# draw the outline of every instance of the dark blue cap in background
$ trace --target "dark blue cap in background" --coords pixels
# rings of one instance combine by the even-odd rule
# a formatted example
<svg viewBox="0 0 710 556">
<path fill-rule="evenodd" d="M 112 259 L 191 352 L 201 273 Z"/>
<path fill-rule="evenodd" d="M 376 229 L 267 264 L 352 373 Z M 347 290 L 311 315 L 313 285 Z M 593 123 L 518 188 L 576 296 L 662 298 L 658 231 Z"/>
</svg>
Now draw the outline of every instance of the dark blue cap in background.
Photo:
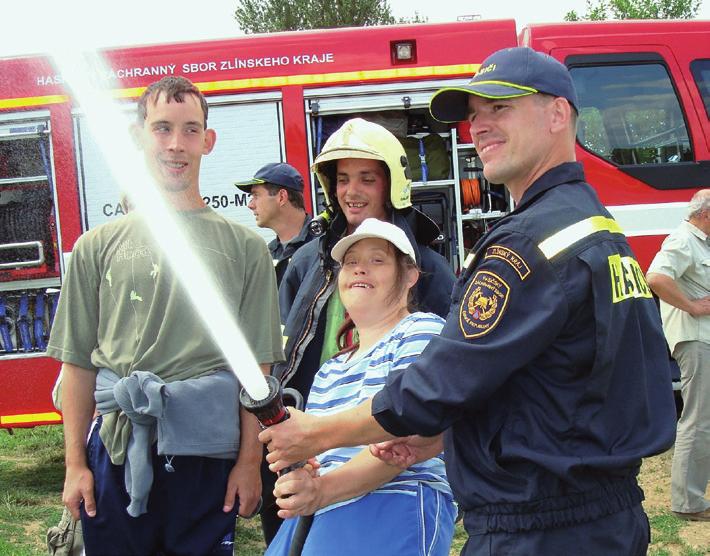
<svg viewBox="0 0 710 556">
<path fill-rule="evenodd" d="M 430 112 L 435 119 L 444 122 L 457 122 L 467 119 L 469 94 L 487 98 L 498 99 L 519 97 L 539 93 L 543 93 L 567 99 L 576 111 L 578 111 L 578 101 L 573 81 L 568 70 L 562 63 L 550 56 L 527 47 L 514 47 L 497 51 L 485 60 L 476 74 L 468 84 L 458 87 L 449 87 L 437 91 L 430 101 Z"/>
<path fill-rule="evenodd" d="M 293 190 L 299 192 L 303 192 L 304 184 L 303 179 L 299 172 L 292 166 L 286 163 L 269 163 L 258 170 L 253 178 L 247 181 L 234 183 L 236 187 L 245 192 L 250 193 L 251 189 L 254 185 L 272 184 L 284 188 Z"/>
</svg>

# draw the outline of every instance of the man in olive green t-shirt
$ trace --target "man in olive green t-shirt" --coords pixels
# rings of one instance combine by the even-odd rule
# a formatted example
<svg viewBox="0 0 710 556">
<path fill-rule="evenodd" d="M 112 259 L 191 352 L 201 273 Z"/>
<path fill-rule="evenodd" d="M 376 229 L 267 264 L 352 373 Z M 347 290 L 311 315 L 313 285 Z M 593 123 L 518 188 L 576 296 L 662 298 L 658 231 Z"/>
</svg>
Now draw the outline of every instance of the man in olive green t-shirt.
<svg viewBox="0 0 710 556">
<path fill-rule="evenodd" d="M 134 518 L 125 509 L 133 499 L 127 494 L 130 457 L 134 422 L 122 411 L 109 412 L 95 420 L 86 443 L 95 408 L 94 396 L 98 369 L 109 369 L 119 377 L 134 376 L 135 371 L 149 371 L 169 385 L 210 376 L 228 364 L 200 320 L 161 252 L 138 215 L 133 213 L 85 233 L 76 243 L 67 270 L 47 352 L 63 363 L 61 400 L 65 427 L 66 471 L 63 500 L 75 519 L 81 517 L 87 554 L 145 554 L 149 553 L 232 554 L 235 514 L 252 515 L 260 498 L 260 450 L 257 420 L 234 402 L 234 413 L 197 394 L 193 405 L 188 394 L 201 388 L 188 386 L 187 414 L 204 414 L 226 427 L 235 427 L 236 461 L 224 455 L 206 457 L 185 445 L 178 455 L 158 454 L 155 444 L 147 456 L 151 485 L 146 507 Z M 149 86 L 139 101 L 135 133 L 156 182 L 183 229 L 200 254 L 230 310 L 243 326 L 244 336 L 266 375 L 272 363 L 283 360 L 274 271 L 266 245 L 256 233 L 226 219 L 205 206 L 199 191 L 200 158 L 212 151 L 217 135 L 207 127 L 207 103 L 197 88 L 183 77 L 167 77 Z M 239 387 L 234 380 L 234 397 L 236 401 Z M 178 400 L 167 399 L 166 408 Z"/>
</svg>

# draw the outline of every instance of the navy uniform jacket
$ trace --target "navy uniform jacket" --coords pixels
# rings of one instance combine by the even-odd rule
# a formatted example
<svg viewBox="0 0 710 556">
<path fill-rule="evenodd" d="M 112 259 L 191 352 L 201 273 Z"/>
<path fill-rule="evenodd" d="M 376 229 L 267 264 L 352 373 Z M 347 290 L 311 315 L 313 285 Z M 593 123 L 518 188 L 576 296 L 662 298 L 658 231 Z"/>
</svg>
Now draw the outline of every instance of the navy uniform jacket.
<svg viewBox="0 0 710 556">
<path fill-rule="evenodd" d="M 277 286 L 280 284 L 290 261 L 297 250 L 315 237 L 310 228 L 311 217 L 306 213 L 303 225 L 298 235 L 293 238 L 288 242 L 284 244 L 280 242 L 278 236 L 267 245 L 271 254 L 277 279 Z"/>
<path fill-rule="evenodd" d="M 526 191 L 515 211 L 500 220 L 476 247 L 476 255 L 455 287 L 452 310 L 440 337 L 434 337 L 419 359 L 403 372 L 390 374 L 385 388 L 373 400 L 373 416 L 387 431 L 400 436 L 416 433 L 430 435 L 445 431 L 446 470 L 456 498 L 466 514 L 464 522 L 469 533 L 541 529 L 585 522 L 637 505 L 644 496 L 635 480 L 642 458 L 668 449 L 674 440 L 675 414 L 669 365 L 658 312 L 642 273 L 622 232 L 585 181 L 582 166 L 567 162 L 545 173 Z"/>
</svg>

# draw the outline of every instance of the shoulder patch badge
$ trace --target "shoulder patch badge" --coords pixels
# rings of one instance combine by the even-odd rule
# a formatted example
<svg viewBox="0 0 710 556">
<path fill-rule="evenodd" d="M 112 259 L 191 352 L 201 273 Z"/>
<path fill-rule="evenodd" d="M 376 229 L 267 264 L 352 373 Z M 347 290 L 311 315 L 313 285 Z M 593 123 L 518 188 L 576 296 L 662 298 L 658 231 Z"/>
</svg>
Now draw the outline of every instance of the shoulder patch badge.
<svg viewBox="0 0 710 556">
<path fill-rule="evenodd" d="M 487 248 L 484 258 L 497 258 L 506 262 L 515 270 L 522 280 L 525 280 L 531 272 L 529 267 L 522 257 L 510 248 L 498 245 L 494 245 Z"/>
<path fill-rule="evenodd" d="M 497 325 L 506 309 L 510 288 L 502 278 L 494 273 L 481 270 L 474 275 L 462 299 L 459 317 L 461 331 L 466 339 L 470 339 L 485 335 Z"/>
</svg>

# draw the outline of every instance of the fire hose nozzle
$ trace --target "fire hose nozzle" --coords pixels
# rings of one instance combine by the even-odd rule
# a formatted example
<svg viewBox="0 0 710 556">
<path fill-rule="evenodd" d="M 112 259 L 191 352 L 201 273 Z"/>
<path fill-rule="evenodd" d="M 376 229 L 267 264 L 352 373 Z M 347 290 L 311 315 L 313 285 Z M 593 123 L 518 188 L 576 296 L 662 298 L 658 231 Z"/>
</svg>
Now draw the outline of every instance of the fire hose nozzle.
<svg viewBox="0 0 710 556">
<path fill-rule="evenodd" d="M 300 410 L 303 410 L 303 398 L 297 390 L 290 388 L 283 389 L 278 378 L 269 375 L 265 377 L 269 388 L 269 393 L 266 398 L 259 400 L 254 400 L 243 388 L 240 393 L 240 401 L 246 410 L 255 415 L 261 426 L 264 429 L 282 422 L 291 417 L 283 401 L 285 396 L 293 400 L 293 406 Z M 293 470 L 304 466 L 306 462 L 299 462 L 280 471 L 278 476 L 286 474 Z"/>
</svg>

